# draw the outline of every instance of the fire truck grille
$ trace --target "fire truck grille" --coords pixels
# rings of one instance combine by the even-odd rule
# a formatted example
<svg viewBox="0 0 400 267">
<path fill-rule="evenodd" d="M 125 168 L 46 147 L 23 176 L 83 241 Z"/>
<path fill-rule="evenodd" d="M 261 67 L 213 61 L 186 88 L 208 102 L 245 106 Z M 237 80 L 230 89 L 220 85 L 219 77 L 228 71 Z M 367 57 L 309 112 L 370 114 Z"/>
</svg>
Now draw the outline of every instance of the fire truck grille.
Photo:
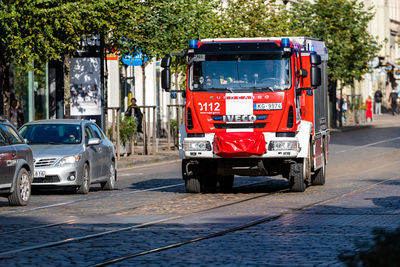
<svg viewBox="0 0 400 267">
<path fill-rule="evenodd" d="M 215 128 L 218 129 L 247 129 L 264 128 L 266 125 L 266 123 L 230 123 L 222 124 L 224 123 L 220 123 L 218 124 L 214 124 Z"/>
</svg>

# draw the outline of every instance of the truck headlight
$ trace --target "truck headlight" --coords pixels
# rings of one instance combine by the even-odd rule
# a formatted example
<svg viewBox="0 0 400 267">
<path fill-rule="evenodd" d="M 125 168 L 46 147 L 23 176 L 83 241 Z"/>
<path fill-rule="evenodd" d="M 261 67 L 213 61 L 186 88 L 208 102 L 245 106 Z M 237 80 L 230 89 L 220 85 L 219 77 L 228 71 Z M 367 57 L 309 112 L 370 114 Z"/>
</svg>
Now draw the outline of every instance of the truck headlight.
<svg viewBox="0 0 400 267">
<path fill-rule="evenodd" d="M 62 158 L 57 164 L 57 166 L 61 166 L 67 164 L 72 164 L 78 161 L 79 161 L 80 157 L 81 156 L 69 156 Z"/>
<path fill-rule="evenodd" d="M 184 151 L 211 151 L 211 144 L 209 141 L 205 141 L 185 140 L 183 146 Z"/>
<path fill-rule="evenodd" d="M 269 145 L 269 146 L 268 150 L 272 151 L 287 150 L 293 150 L 297 151 L 299 146 L 297 141 L 271 141 Z"/>
</svg>

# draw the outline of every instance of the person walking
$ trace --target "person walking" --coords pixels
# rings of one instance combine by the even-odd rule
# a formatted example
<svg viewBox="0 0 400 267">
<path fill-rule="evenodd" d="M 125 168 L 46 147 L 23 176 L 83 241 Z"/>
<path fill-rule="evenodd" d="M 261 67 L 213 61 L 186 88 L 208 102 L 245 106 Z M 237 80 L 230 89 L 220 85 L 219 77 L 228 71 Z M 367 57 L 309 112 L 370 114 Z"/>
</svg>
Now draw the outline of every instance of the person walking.
<svg viewBox="0 0 400 267">
<path fill-rule="evenodd" d="M 368 96 L 366 103 L 366 119 L 367 123 L 369 118 L 372 123 L 372 100 L 371 96 Z"/>
<path fill-rule="evenodd" d="M 379 89 L 375 92 L 374 96 L 375 106 L 375 114 L 380 115 L 381 115 L 381 107 L 383 95 L 381 90 Z"/>
<path fill-rule="evenodd" d="M 23 111 L 22 110 L 19 105 L 19 101 L 17 99 L 13 99 L 11 102 L 10 111 L 10 121 L 17 129 L 23 125 L 24 121 Z"/>
<path fill-rule="evenodd" d="M 131 105 L 130 105 L 125 113 L 126 116 L 130 117 L 134 117 L 136 121 L 137 132 L 140 133 L 144 132 L 143 131 L 142 128 L 142 124 L 143 114 L 138 106 L 137 106 L 135 97 L 134 99 L 133 97 L 131 100 Z"/>
<path fill-rule="evenodd" d="M 347 114 L 348 105 L 348 101 L 347 96 L 348 95 L 344 94 L 343 93 L 341 101 L 342 113 L 342 119 L 345 124 L 347 119 L 346 113 Z"/>
<path fill-rule="evenodd" d="M 393 89 L 389 96 L 389 103 L 390 101 L 393 116 L 395 116 L 397 113 L 397 105 L 398 93 Z"/>
</svg>

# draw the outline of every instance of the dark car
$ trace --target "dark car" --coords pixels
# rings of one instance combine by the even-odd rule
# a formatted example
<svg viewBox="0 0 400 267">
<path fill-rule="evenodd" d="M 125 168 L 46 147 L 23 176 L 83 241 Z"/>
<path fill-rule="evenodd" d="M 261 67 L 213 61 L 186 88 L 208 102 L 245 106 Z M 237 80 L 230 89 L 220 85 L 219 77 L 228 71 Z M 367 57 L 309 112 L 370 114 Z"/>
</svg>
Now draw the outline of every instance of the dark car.
<svg viewBox="0 0 400 267">
<path fill-rule="evenodd" d="M 34 188 L 43 187 L 73 187 L 77 189 L 77 193 L 88 194 L 91 184 L 99 183 L 104 190 L 113 190 L 116 182 L 116 157 L 114 145 L 110 141 L 96 124 L 87 120 L 55 119 L 50 120 L 40 120 L 27 123 L 19 129 L 21 135 L 31 147 L 33 151 L 35 165 L 34 178 L 32 185 Z"/>
<path fill-rule="evenodd" d="M 19 206 L 27 205 L 31 194 L 31 185 L 33 178 L 33 154 L 31 148 L 25 143 L 23 138 L 18 133 L 14 126 L 6 120 L 0 117 L 0 196 L 7 197 L 10 205 Z"/>
</svg>

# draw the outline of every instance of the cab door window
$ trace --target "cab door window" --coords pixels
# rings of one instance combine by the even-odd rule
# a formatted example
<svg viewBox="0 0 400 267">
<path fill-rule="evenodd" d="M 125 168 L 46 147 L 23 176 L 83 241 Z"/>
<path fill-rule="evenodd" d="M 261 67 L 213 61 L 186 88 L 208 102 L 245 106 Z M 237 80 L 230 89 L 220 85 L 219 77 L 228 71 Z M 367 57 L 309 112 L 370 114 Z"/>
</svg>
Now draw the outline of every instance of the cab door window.
<svg viewBox="0 0 400 267">
<path fill-rule="evenodd" d="M 95 138 L 103 139 L 103 136 L 101 132 L 98 128 L 98 127 L 93 124 L 91 124 L 90 127 L 92 130 L 95 136 Z"/>
<path fill-rule="evenodd" d="M 8 140 L 4 132 L 0 129 L 0 146 L 3 146 L 8 145 Z"/>
<path fill-rule="evenodd" d="M 95 134 L 92 129 L 88 126 L 86 126 L 85 129 L 85 141 L 86 145 L 88 143 L 89 139 L 94 138 L 96 138 Z"/>
<path fill-rule="evenodd" d="M 8 125 L 0 125 L 1 129 L 2 128 L 10 143 L 11 144 L 23 144 L 24 142 L 22 139 L 12 127 Z"/>
</svg>

